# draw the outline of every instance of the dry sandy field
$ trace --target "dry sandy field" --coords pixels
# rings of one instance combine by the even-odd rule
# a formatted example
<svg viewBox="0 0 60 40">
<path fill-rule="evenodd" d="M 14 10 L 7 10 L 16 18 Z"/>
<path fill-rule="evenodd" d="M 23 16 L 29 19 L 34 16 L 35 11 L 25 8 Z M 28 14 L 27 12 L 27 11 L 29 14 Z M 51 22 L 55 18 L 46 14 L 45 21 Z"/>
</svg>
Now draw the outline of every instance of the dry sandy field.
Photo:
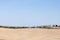
<svg viewBox="0 0 60 40">
<path fill-rule="evenodd" d="M 37 28 L 29 28 L 23 29 L 25 28 L 21 29 L 10 29 L 4 28 L 0 28 L 0 40 L 60 40 L 60 29 L 45 29 L 39 28 L 41 29 Z"/>
</svg>

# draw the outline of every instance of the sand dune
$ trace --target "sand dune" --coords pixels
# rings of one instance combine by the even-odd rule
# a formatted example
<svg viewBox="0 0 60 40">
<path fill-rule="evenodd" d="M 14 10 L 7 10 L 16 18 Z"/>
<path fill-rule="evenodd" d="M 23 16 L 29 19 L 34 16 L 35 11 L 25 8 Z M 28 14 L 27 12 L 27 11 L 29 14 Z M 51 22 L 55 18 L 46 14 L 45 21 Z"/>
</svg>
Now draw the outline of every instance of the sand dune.
<svg viewBox="0 0 60 40">
<path fill-rule="evenodd" d="M 10 29 L 4 28 L 0 28 L 0 40 L 60 40 L 60 29 L 40 29 L 42 28 L 38 29 L 39 28 L 32 29 L 26 28 L 28 29 Z"/>
</svg>

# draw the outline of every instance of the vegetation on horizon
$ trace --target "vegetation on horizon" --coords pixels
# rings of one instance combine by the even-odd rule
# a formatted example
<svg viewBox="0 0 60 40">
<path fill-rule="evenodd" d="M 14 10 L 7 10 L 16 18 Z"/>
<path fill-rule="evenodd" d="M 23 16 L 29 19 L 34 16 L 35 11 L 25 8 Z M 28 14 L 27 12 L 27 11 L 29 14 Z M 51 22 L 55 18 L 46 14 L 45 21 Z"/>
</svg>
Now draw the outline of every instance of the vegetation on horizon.
<svg viewBox="0 0 60 40">
<path fill-rule="evenodd" d="M 11 27 L 7 26 L 0 26 L 0 28 L 10 28 L 14 29 L 25 28 L 48 28 L 49 29 L 54 28 L 58 28 L 59 27 L 60 29 L 60 25 L 51 25 L 53 26 L 49 25 L 45 25 L 47 26 L 38 26 L 34 27 L 36 26 L 32 27 L 28 27 L 24 26 L 20 27 L 9 26 Z"/>
</svg>

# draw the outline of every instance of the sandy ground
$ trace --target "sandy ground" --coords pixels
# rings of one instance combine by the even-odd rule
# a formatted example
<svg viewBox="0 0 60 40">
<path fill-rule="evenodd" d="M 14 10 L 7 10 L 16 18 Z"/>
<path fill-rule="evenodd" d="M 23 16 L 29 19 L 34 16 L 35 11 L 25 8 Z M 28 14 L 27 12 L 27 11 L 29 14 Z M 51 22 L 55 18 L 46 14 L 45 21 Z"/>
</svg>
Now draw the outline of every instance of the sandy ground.
<svg viewBox="0 0 60 40">
<path fill-rule="evenodd" d="M 60 40 L 60 29 L 37 29 L 39 28 L 33 29 L 28 29 L 30 28 L 26 29 L 12 29 L 0 28 L 0 40 Z"/>
</svg>

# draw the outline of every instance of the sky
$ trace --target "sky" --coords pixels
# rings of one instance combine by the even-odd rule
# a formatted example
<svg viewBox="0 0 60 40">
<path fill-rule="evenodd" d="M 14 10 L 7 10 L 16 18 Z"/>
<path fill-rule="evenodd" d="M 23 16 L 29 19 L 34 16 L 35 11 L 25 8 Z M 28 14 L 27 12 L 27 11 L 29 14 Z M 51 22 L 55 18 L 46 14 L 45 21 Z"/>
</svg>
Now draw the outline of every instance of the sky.
<svg viewBox="0 0 60 40">
<path fill-rule="evenodd" d="M 59 25 L 60 23 L 60 0 L 0 0 L 0 25 L 9 26 L 34 26 L 47 25 L 55 25 L 55 24 Z"/>
</svg>

